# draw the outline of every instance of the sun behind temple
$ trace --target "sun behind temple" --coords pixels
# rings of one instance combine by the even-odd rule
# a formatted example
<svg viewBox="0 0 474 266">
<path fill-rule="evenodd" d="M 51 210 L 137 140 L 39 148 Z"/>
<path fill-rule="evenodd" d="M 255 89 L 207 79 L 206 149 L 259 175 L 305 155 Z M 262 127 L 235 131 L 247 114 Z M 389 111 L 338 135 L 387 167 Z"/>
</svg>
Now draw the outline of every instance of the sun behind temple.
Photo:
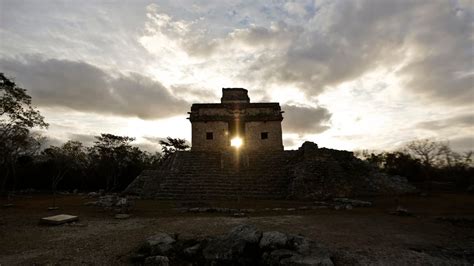
<svg viewBox="0 0 474 266">
<path fill-rule="evenodd" d="M 282 112 L 279 103 L 251 103 L 246 89 L 240 88 L 222 88 L 222 94 L 221 103 L 200 103 L 192 105 L 189 119 L 192 124 L 192 151 L 224 151 L 232 147 L 248 150 L 283 150 L 281 121 L 283 120 Z"/>
</svg>

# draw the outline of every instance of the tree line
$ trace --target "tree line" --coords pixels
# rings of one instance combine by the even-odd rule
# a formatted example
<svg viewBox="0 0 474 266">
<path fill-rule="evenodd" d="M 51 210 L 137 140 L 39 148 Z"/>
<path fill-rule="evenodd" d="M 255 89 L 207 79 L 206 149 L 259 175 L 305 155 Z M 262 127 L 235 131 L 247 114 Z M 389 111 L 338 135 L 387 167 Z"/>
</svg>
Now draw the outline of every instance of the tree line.
<svg viewBox="0 0 474 266">
<path fill-rule="evenodd" d="M 160 163 L 176 151 L 190 148 L 184 139 L 169 138 L 160 141 L 162 152 L 150 153 L 133 146 L 134 138 L 126 136 L 118 136 L 111 134 L 101 134 L 95 137 L 94 146 L 87 147 L 78 141 L 69 141 L 59 146 L 42 147 L 46 138 L 31 131 L 35 128 L 47 128 L 48 126 L 40 112 L 31 106 L 31 98 L 24 89 L 17 86 L 13 81 L 0 72 L 0 191 L 4 193 L 8 190 L 31 188 L 56 191 L 58 187 L 62 189 L 96 190 L 119 191 L 124 189 L 142 170 L 158 167 Z"/>
<path fill-rule="evenodd" d="M 373 166 L 391 175 L 398 175 L 406 177 L 411 183 L 416 185 L 420 188 L 433 189 L 433 184 L 445 185 L 449 183 L 453 184 L 455 189 L 464 190 L 474 185 L 474 170 L 472 158 L 474 152 L 468 151 L 462 153 L 453 151 L 450 147 L 448 142 L 425 139 L 411 141 L 402 148 L 396 151 L 390 152 L 385 151 L 381 152 L 372 152 L 365 150 L 356 152 L 356 155 L 369 163 Z"/>
</svg>

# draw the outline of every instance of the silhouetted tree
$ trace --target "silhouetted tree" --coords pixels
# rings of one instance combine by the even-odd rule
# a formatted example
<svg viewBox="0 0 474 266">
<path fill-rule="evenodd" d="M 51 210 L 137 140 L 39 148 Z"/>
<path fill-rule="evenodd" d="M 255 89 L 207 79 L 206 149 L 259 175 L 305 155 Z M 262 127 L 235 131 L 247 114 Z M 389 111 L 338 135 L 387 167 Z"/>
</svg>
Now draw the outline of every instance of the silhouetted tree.
<svg viewBox="0 0 474 266">
<path fill-rule="evenodd" d="M 110 134 L 102 134 L 96 137 L 95 145 L 90 150 L 90 157 L 95 173 L 105 178 L 105 186 L 106 190 L 113 190 L 128 184 L 129 180 L 124 180 L 120 181 L 119 179 L 127 176 L 123 175 L 127 172 L 133 172 L 135 176 L 138 169 L 142 168 L 146 159 L 146 155 L 139 148 L 129 145 L 135 138 L 124 136 L 118 136 Z M 129 174 L 126 179 L 130 179 Z"/>
<path fill-rule="evenodd" d="M 419 185 L 426 186 L 431 190 L 433 181 L 441 182 L 440 184 L 448 182 L 455 184 L 458 189 L 464 189 L 474 182 L 474 169 L 472 159 L 472 152 L 458 153 L 451 149 L 448 142 L 439 142 L 427 139 L 409 142 L 401 151 L 391 152 L 378 152 L 380 153 L 365 151 L 357 152 L 357 156 L 368 162 L 372 165 L 391 175 L 399 175 L 407 177 L 409 181 Z"/>
<path fill-rule="evenodd" d="M 85 169 L 87 161 L 87 156 L 84 148 L 81 142 L 75 141 L 68 141 L 60 147 L 51 146 L 43 151 L 42 153 L 44 160 L 55 170 L 51 178 L 51 187 L 53 194 L 53 207 L 56 207 L 56 193 L 58 184 L 60 183 L 67 174 L 74 170 L 78 170 Z"/>
<path fill-rule="evenodd" d="M 163 159 L 163 158 L 162 154 L 158 152 L 152 153 L 144 152 L 144 167 L 148 169 L 154 169 L 158 168 Z"/>
<path fill-rule="evenodd" d="M 409 143 L 405 147 L 406 151 L 414 157 L 420 160 L 425 166 L 429 167 L 433 166 L 441 160 L 443 155 L 447 153 L 450 149 L 448 144 L 443 142 L 439 142 L 428 139 L 423 139 L 419 140 L 415 140 Z"/>
<path fill-rule="evenodd" d="M 0 168 L 1 188 L 4 192 L 9 178 L 15 179 L 15 165 L 19 157 L 26 154 L 37 152 L 39 148 L 39 142 L 37 137 L 30 134 L 30 129 L 36 127 L 45 128 L 49 125 L 44 122 L 44 118 L 40 115 L 39 111 L 31 106 L 31 97 L 27 94 L 26 90 L 17 86 L 15 82 L 6 77 L 3 73 L 0 73 Z"/>
<path fill-rule="evenodd" d="M 184 139 L 167 137 L 166 140 L 160 140 L 160 145 L 162 146 L 163 160 L 165 160 L 171 156 L 171 155 L 177 151 L 183 151 L 187 150 L 191 147 L 190 146 L 186 144 L 186 140 Z"/>
</svg>

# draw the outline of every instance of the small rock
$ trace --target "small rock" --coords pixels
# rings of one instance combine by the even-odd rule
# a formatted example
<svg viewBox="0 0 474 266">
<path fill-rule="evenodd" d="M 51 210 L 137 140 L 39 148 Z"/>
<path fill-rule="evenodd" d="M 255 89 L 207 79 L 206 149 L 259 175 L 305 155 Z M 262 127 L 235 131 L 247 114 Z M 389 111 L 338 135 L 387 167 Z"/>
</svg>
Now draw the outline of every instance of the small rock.
<svg viewBox="0 0 474 266">
<path fill-rule="evenodd" d="M 326 209 L 329 207 L 327 206 L 312 206 L 311 209 L 313 210 L 322 209 Z"/>
<path fill-rule="evenodd" d="M 109 208 L 113 207 L 115 205 L 116 201 L 116 196 L 112 195 L 104 195 L 106 196 L 101 196 L 98 201 L 98 205 L 102 207 Z"/>
<path fill-rule="evenodd" d="M 237 226 L 232 229 L 231 230 L 228 235 L 228 237 L 232 238 L 241 239 L 247 242 L 252 243 L 258 243 L 260 239 L 262 236 L 262 232 L 258 230 L 255 226 L 246 224 L 242 224 L 242 225 Z"/>
<path fill-rule="evenodd" d="M 199 212 L 199 208 L 189 208 L 188 211 L 191 212 Z"/>
<path fill-rule="evenodd" d="M 84 203 L 85 206 L 94 206 L 98 205 L 98 201 L 92 201 Z"/>
<path fill-rule="evenodd" d="M 90 194 L 89 192 L 87 196 L 91 198 L 96 197 L 98 197 L 100 194 L 96 192 L 90 192 Z"/>
<path fill-rule="evenodd" d="M 299 207 L 298 210 L 306 210 L 310 209 L 306 206 L 301 206 L 303 207 Z"/>
<path fill-rule="evenodd" d="M 399 216 L 414 216 L 414 214 L 410 212 L 406 209 L 400 206 L 398 206 L 396 210 L 392 212 L 391 213 L 391 214 Z"/>
<path fill-rule="evenodd" d="M 199 243 L 195 245 L 184 249 L 183 253 L 187 256 L 189 257 L 193 257 L 196 256 L 199 252 L 201 248 L 201 243 L 200 245 Z"/>
<path fill-rule="evenodd" d="M 145 247 L 145 249 L 152 255 L 167 255 L 173 248 L 173 244 L 177 241 L 169 235 L 165 233 L 160 233 L 150 237 L 146 240 Z"/>
<path fill-rule="evenodd" d="M 116 204 L 115 205 L 120 207 L 124 206 L 128 206 L 127 198 L 119 198 Z"/>
<path fill-rule="evenodd" d="M 348 210 L 352 210 L 353 209 L 352 205 L 349 204 L 344 207 Z"/>
<path fill-rule="evenodd" d="M 293 251 L 286 249 L 277 249 L 279 250 L 274 250 L 270 252 L 264 253 L 262 257 L 264 262 L 264 265 L 284 265 L 280 263 L 282 259 L 291 257 L 297 255 L 299 255 L 294 251 Z"/>
<path fill-rule="evenodd" d="M 293 208 L 288 208 L 287 211 L 295 211 L 297 209 Z"/>
<path fill-rule="evenodd" d="M 199 209 L 198 212 L 205 213 L 203 212 L 207 212 L 211 209 L 206 207 L 204 208 L 197 208 Z"/>
<path fill-rule="evenodd" d="M 147 266 L 169 266 L 169 261 L 168 257 L 164 256 L 155 256 L 151 257 L 146 257 L 144 265 Z"/>
<path fill-rule="evenodd" d="M 126 219 L 130 218 L 130 215 L 128 214 L 116 214 L 115 217 L 115 219 Z"/>
<path fill-rule="evenodd" d="M 328 205 L 328 203 L 323 201 L 314 201 L 314 204 L 320 206 L 324 206 Z"/>
<path fill-rule="evenodd" d="M 298 235 L 288 235 L 288 245 L 291 250 L 294 250 L 301 254 L 306 254 L 311 251 L 311 242 L 306 238 L 302 236 Z"/>
<path fill-rule="evenodd" d="M 283 209 L 281 208 L 273 208 L 272 211 L 280 211 Z"/>
<path fill-rule="evenodd" d="M 368 201 L 357 200 L 353 199 L 343 198 L 334 198 L 334 202 L 345 204 L 349 204 L 353 206 L 354 207 L 371 207 L 372 205 L 372 203 Z"/>
<path fill-rule="evenodd" d="M 238 212 L 236 213 L 235 213 L 231 216 L 241 218 L 243 217 L 246 217 L 246 214 L 243 212 Z"/>
<path fill-rule="evenodd" d="M 286 235 L 282 233 L 275 231 L 271 231 L 273 232 L 264 232 L 261 239 L 259 244 L 260 248 L 265 249 L 276 249 L 283 248 L 286 246 L 288 239 Z"/>
</svg>

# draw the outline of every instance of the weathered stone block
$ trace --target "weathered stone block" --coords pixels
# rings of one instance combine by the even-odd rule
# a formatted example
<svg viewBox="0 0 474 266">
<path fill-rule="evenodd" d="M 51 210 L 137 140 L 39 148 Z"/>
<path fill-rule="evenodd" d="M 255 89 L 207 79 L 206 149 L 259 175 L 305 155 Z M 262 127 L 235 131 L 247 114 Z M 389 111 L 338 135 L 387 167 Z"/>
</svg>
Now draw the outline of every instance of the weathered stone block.
<svg viewBox="0 0 474 266">
<path fill-rule="evenodd" d="M 65 214 L 61 214 L 59 215 L 51 216 L 42 218 L 40 221 L 42 223 L 52 225 L 58 225 L 71 222 L 77 221 L 80 218 L 77 216 L 69 215 Z"/>
</svg>

